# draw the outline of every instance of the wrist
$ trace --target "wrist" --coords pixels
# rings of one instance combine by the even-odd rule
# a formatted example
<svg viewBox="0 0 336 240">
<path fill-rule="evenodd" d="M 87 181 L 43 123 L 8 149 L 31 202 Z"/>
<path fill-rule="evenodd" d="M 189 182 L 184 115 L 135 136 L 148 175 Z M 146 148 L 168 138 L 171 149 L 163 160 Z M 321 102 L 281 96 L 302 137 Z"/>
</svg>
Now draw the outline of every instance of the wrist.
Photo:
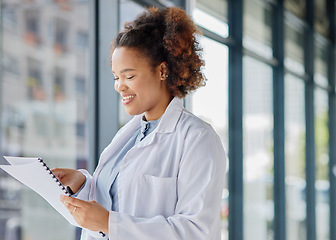
<svg viewBox="0 0 336 240">
<path fill-rule="evenodd" d="M 110 211 L 106 210 L 106 215 L 105 213 L 104 220 L 102 225 L 102 229 L 101 231 L 106 234 L 108 235 L 109 233 L 109 212 Z"/>
<path fill-rule="evenodd" d="M 85 183 L 86 181 L 86 176 L 84 174 L 77 170 L 75 177 L 75 178 L 79 180 L 75 181 L 78 183 L 74 183 L 74 186 L 73 184 L 72 188 L 73 191 L 76 195 L 80 189 L 81 191 L 81 189 Z"/>
</svg>

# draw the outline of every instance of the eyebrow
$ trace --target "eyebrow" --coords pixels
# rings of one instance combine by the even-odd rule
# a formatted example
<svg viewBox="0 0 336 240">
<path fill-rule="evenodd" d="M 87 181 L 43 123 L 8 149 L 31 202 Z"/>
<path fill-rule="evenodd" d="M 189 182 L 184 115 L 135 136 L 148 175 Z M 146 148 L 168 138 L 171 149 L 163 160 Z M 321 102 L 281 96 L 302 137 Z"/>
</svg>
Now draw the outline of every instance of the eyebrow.
<svg viewBox="0 0 336 240">
<path fill-rule="evenodd" d="M 130 72 L 131 71 L 135 71 L 135 69 L 129 68 L 121 70 L 120 74 L 121 73 Z M 111 72 L 114 73 L 114 71 Z"/>
</svg>

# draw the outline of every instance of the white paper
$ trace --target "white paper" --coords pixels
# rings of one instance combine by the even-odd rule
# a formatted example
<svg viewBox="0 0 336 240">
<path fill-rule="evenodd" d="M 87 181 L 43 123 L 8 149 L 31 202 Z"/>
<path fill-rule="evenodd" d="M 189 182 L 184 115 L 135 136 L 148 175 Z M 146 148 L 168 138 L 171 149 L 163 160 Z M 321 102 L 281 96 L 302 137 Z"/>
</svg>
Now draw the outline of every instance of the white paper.
<svg viewBox="0 0 336 240">
<path fill-rule="evenodd" d="M 78 226 L 78 224 L 68 210 L 63 204 L 60 200 L 60 196 L 65 194 L 65 193 L 49 172 L 45 168 L 39 160 L 38 158 L 12 157 L 3 156 L 11 165 L 0 165 L 2 169 L 22 183 L 33 190 L 41 196 L 64 217 L 67 221 L 73 225 Z"/>
</svg>

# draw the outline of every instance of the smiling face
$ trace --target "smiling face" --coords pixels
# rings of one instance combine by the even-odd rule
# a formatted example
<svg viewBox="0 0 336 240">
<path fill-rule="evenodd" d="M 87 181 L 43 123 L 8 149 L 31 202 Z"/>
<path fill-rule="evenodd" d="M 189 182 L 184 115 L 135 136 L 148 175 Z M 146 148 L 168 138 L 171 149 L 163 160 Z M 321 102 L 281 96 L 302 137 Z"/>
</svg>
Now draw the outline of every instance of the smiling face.
<svg viewBox="0 0 336 240">
<path fill-rule="evenodd" d="M 127 113 L 131 115 L 137 115 L 145 112 L 146 121 L 155 120 L 161 117 L 172 98 L 172 97 L 166 85 L 166 66 L 164 62 L 157 66 L 158 67 L 153 68 L 148 58 L 135 48 L 120 47 L 115 49 L 112 55 L 112 72 L 115 77 L 115 89 L 122 97 L 122 102 L 124 105 Z"/>
</svg>

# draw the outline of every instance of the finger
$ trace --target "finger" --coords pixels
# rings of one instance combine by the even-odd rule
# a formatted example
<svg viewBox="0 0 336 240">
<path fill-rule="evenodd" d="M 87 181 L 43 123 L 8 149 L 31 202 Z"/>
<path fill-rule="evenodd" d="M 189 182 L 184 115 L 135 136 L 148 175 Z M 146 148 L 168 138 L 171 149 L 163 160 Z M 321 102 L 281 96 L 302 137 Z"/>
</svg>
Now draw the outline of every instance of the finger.
<svg viewBox="0 0 336 240">
<path fill-rule="evenodd" d="M 65 204 L 66 204 L 78 207 L 83 207 L 87 205 L 89 203 L 86 201 L 75 198 L 63 195 L 61 197 L 61 201 Z"/>
<path fill-rule="evenodd" d="M 56 176 L 56 174 L 60 174 L 62 170 L 58 168 L 54 168 L 50 170 L 55 174 Z"/>
<path fill-rule="evenodd" d="M 65 206 L 72 215 L 75 214 L 76 211 L 78 211 L 79 207 L 74 206 L 70 204 L 64 203 Z"/>
<path fill-rule="evenodd" d="M 71 177 L 62 170 L 55 170 L 57 171 L 53 172 L 56 177 L 60 180 L 63 185 L 70 185 L 72 180 Z"/>
<path fill-rule="evenodd" d="M 72 211 L 71 212 L 72 216 L 74 214 L 77 209 L 77 207 L 74 207 Z"/>
<path fill-rule="evenodd" d="M 68 210 L 71 214 L 72 215 L 74 216 L 75 212 L 78 211 L 79 207 L 71 204 L 72 203 L 69 203 L 64 197 L 64 201 L 63 199 L 63 197 L 61 200 L 64 205 Z"/>
<path fill-rule="evenodd" d="M 57 168 L 52 168 L 54 169 L 50 169 L 54 172 L 58 172 L 62 170 L 63 169 Z"/>
<path fill-rule="evenodd" d="M 71 204 L 63 203 L 64 205 L 70 213 L 72 213 L 75 207 L 76 206 L 69 205 Z"/>
<path fill-rule="evenodd" d="M 54 175 L 57 175 L 55 176 L 59 179 L 62 179 L 64 176 L 65 175 L 63 170 L 59 168 L 55 168 L 50 170 L 52 171 Z"/>
</svg>

